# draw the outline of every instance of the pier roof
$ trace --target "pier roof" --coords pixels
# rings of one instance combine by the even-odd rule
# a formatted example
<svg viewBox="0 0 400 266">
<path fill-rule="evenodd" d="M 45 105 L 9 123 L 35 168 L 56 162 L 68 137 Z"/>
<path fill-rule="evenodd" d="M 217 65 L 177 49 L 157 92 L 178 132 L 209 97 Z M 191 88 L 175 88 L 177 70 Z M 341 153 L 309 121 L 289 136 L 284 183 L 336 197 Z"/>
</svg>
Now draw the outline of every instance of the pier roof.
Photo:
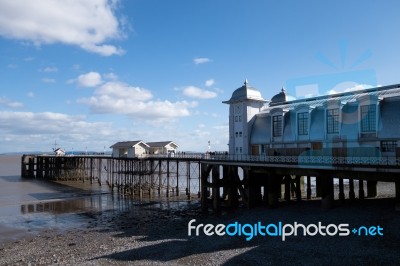
<svg viewBox="0 0 400 266">
<path fill-rule="evenodd" d="M 175 142 L 171 141 L 162 141 L 160 142 L 147 142 L 148 146 L 151 147 L 164 147 L 172 143 L 174 146 L 178 147 L 178 146 Z"/>
<path fill-rule="evenodd" d="M 271 106 L 265 106 L 263 110 L 259 114 L 267 113 L 271 110 L 275 108 L 281 108 L 289 110 L 293 110 L 303 105 L 307 105 L 311 107 L 323 107 L 329 101 L 338 101 L 342 105 L 349 103 L 355 103 L 359 100 L 365 97 L 372 99 L 373 97 L 378 98 L 384 100 L 388 98 L 400 97 L 400 84 L 394 84 L 396 85 L 383 86 L 369 89 L 359 90 L 348 92 L 333 94 L 301 99 L 289 101 L 277 102 L 277 104 L 271 104 Z"/>
<path fill-rule="evenodd" d="M 138 141 L 126 141 L 118 142 L 114 144 L 111 146 L 110 147 L 110 148 L 127 147 L 133 147 L 139 144 L 142 144 L 148 147 L 150 146 L 144 142 L 140 140 L 136 140 Z"/>
</svg>

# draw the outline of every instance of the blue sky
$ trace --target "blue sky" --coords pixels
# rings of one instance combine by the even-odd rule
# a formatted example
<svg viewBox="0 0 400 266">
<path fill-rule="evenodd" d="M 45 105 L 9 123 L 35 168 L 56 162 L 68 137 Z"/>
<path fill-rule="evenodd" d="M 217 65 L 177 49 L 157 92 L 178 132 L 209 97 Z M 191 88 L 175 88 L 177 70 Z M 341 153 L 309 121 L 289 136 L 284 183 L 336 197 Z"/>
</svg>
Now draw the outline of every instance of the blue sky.
<svg viewBox="0 0 400 266">
<path fill-rule="evenodd" d="M 210 139 L 212 150 L 227 150 L 228 136 L 228 106 L 220 102 L 229 99 L 233 91 L 248 78 L 250 84 L 260 90 L 264 98 L 269 99 L 284 86 L 295 98 L 372 86 L 400 83 L 399 75 L 400 1 L 249 1 L 205 0 L 201 1 L 171 0 L 114 0 L 70 1 L 42 0 L 32 1 L 16 0 L 12 1 L 0 0 L 0 153 L 15 151 L 50 151 L 55 141 L 68 151 L 87 150 L 103 151 L 117 141 L 132 140 L 157 141 L 174 140 L 182 151 L 206 151 Z M 312 85 L 299 84 L 305 80 Z"/>
</svg>

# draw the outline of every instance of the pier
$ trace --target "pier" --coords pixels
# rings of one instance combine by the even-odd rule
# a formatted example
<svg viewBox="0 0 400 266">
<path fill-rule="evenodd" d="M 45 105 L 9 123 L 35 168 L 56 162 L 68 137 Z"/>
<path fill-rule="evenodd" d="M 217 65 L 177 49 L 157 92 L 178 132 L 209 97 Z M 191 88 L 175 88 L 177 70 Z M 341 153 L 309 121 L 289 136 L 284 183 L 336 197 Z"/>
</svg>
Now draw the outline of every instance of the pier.
<svg viewBox="0 0 400 266">
<path fill-rule="evenodd" d="M 167 156 L 147 155 L 134 158 L 115 158 L 107 156 L 71 156 L 25 155 L 21 157 L 21 176 L 27 178 L 40 178 L 48 180 L 72 180 L 107 185 L 113 191 L 124 194 L 141 197 L 146 196 L 150 197 L 157 196 L 168 197 L 185 195 L 188 199 L 199 196 L 203 212 L 211 210 L 218 213 L 223 208 L 237 208 L 241 203 L 250 208 L 256 206 L 263 205 L 273 208 L 278 206 L 280 201 L 298 201 L 319 198 L 323 209 L 329 209 L 336 205 L 344 204 L 346 199 L 351 201 L 356 199 L 373 198 L 377 196 L 377 182 L 389 182 L 394 185 L 396 210 L 400 210 L 400 159 L 396 157 L 359 157 L 305 154 L 300 156 L 256 155 L 229 155 L 225 153 L 193 154 L 178 153 L 173 157 Z M 338 179 L 339 195 L 334 195 L 334 179 Z M 344 180 L 348 180 L 348 195 L 345 195 Z M 315 180 L 316 186 L 312 192 L 311 179 Z M 358 192 L 353 188 L 356 181 L 358 185 Z"/>
</svg>

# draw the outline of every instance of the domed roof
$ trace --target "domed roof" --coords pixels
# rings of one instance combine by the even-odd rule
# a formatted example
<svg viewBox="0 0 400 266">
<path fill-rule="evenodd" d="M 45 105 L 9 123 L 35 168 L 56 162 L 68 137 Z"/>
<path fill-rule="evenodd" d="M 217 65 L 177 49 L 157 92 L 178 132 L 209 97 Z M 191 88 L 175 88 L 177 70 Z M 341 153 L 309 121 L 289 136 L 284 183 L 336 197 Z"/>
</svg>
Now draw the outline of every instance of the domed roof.
<svg viewBox="0 0 400 266">
<path fill-rule="evenodd" d="M 295 98 L 287 94 L 285 89 L 283 87 L 281 91 L 281 92 L 272 97 L 271 101 L 269 105 L 276 105 L 280 103 L 282 103 L 288 101 L 295 100 Z"/>
<path fill-rule="evenodd" d="M 246 79 L 243 86 L 242 86 L 234 91 L 229 101 L 224 102 L 224 103 L 228 103 L 245 100 L 252 100 L 265 102 L 261 95 L 261 92 L 255 88 L 248 85 L 248 83 L 247 79 Z"/>
</svg>

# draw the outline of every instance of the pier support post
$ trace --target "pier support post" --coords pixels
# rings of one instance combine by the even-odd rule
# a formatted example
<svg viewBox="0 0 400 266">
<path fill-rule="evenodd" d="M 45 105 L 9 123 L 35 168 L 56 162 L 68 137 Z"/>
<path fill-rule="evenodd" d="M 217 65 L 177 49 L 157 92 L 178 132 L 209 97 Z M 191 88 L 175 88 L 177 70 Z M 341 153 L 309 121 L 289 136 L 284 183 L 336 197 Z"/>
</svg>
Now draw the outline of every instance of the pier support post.
<svg viewBox="0 0 400 266">
<path fill-rule="evenodd" d="M 158 162 L 158 180 L 159 178 L 158 182 L 159 180 L 158 185 L 158 193 L 159 197 L 161 195 L 162 187 L 162 162 L 160 159 Z"/>
<path fill-rule="evenodd" d="M 213 204 L 213 208 L 214 212 L 219 213 L 220 211 L 220 189 L 219 185 L 220 177 L 219 165 L 214 165 L 212 169 L 212 192 Z"/>
<path fill-rule="evenodd" d="M 273 208 L 277 207 L 278 205 L 278 200 L 280 192 L 281 180 L 282 180 L 281 176 L 274 175 L 270 175 L 267 177 L 268 181 L 267 187 L 268 201 L 268 207 Z"/>
<path fill-rule="evenodd" d="M 354 179 L 349 179 L 349 198 L 351 201 L 355 200 L 354 182 Z"/>
<path fill-rule="evenodd" d="M 361 200 L 365 198 L 364 189 L 363 179 L 362 181 L 360 178 L 359 183 L 359 199 Z"/>
<path fill-rule="evenodd" d="M 301 180 L 302 180 L 301 176 L 296 176 L 295 179 L 295 185 L 296 183 L 295 192 L 297 201 L 301 201 Z"/>
<path fill-rule="evenodd" d="M 316 179 L 316 197 L 322 197 L 322 184 L 321 177 L 315 177 Z"/>
<path fill-rule="evenodd" d="M 241 186 L 240 181 L 238 174 L 238 170 L 237 166 L 224 166 L 224 169 L 226 169 L 226 174 L 224 170 L 224 174 L 223 172 L 225 184 L 224 189 L 226 191 L 225 193 L 227 197 L 227 205 L 230 207 L 235 208 L 239 206 L 239 201 L 238 188 Z"/>
<path fill-rule="evenodd" d="M 395 192 L 396 196 L 395 201 L 395 210 L 400 212 L 400 181 L 396 181 L 395 184 Z"/>
<path fill-rule="evenodd" d="M 321 186 L 322 192 L 321 190 L 322 198 L 321 203 L 323 211 L 324 210 L 328 210 L 333 208 L 334 202 L 334 187 L 333 178 L 331 177 L 323 177 L 325 178 L 320 178 L 321 182 Z"/>
<path fill-rule="evenodd" d="M 285 201 L 290 201 L 291 197 L 291 191 L 290 193 L 291 187 L 291 179 L 290 175 L 286 175 L 285 177 L 284 175 L 284 188 L 285 186 L 284 197 Z"/>
<path fill-rule="evenodd" d="M 376 197 L 377 195 L 377 181 L 372 180 L 368 180 L 367 183 L 367 197 L 372 198 L 372 197 Z"/>
<path fill-rule="evenodd" d="M 256 173 L 249 169 L 245 170 L 247 173 L 248 193 L 248 208 L 251 208 L 261 204 L 262 200 L 261 188 L 260 181 L 262 177 L 262 173 Z"/>
<path fill-rule="evenodd" d="M 177 161 L 176 164 L 176 196 L 179 196 L 179 161 Z"/>
<path fill-rule="evenodd" d="M 207 164 L 201 163 L 200 164 L 200 188 L 201 198 L 200 196 L 201 205 L 201 209 L 204 214 L 208 213 L 208 189 L 207 182 L 209 174 L 209 167 Z"/>
<path fill-rule="evenodd" d="M 189 160 L 186 164 L 186 174 L 187 178 L 186 183 L 186 194 L 188 199 L 190 200 L 191 198 L 191 188 L 190 190 L 191 184 L 190 185 L 191 180 L 191 172 L 190 174 L 191 168 L 191 164 L 190 166 L 191 162 Z"/>
<path fill-rule="evenodd" d="M 170 169 L 169 160 L 166 161 L 167 165 L 167 183 L 166 196 L 169 197 L 170 195 Z"/>
<path fill-rule="evenodd" d="M 339 200 L 340 204 L 343 204 L 345 200 L 344 188 L 343 179 L 341 178 L 339 178 Z"/>
<path fill-rule="evenodd" d="M 308 200 L 311 199 L 311 177 L 309 176 L 307 176 L 307 198 Z"/>
</svg>

